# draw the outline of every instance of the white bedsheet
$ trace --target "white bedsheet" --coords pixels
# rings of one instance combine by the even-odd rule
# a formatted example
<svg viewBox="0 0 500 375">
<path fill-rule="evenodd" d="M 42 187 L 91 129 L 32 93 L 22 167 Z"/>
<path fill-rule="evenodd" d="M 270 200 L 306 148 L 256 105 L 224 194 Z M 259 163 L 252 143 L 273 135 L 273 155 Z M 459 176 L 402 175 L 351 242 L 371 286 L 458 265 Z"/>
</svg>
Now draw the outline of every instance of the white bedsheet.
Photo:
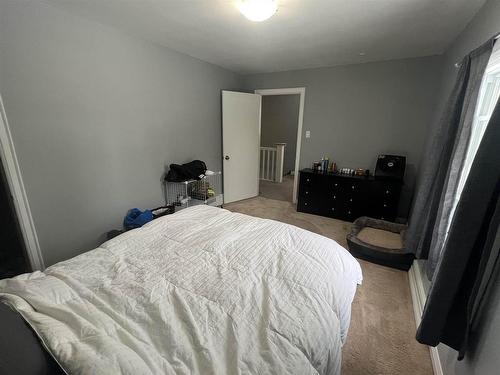
<svg viewBox="0 0 500 375">
<path fill-rule="evenodd" d="M 55 358 L 69 374 L 233 374 L 340 374 L 341 347 L 349 326 L 351 304 L 357 285 L 362 279 L 360 265 L 349 253 L 334 241 L 296 227 L 270 220 L 265 220 L 206 206 L 196 206 L 154 221 L 141 228 L 128 232 L 105 243 L 101 247 L 38 272 L 0 281 L 0 298 L 16 308 L 36 331 Z"/>
</svg>

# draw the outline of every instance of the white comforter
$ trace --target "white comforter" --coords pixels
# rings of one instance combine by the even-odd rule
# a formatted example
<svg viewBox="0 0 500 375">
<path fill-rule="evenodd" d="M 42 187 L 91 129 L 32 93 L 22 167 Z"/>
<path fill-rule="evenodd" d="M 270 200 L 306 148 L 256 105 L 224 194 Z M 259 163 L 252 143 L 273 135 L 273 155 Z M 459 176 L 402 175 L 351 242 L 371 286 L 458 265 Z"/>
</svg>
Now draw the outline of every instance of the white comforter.
<svg viewBox="0 0 500 375">
<path fill-rule="evenodd" d="M 348 331 L 351 304 L 356 288 L 362 277 L 359 264 L 349 253 L 334 241 L 290 225 L 252 217 L 206 206 L 197 206 L 157 220 L 105 243 L 101 247 L 38 272 L 0 281 L 0 298 L 18 310 L 37 333 L 54 357 L 69 374 L 319 374 L 340 374 L 341 347 Z"/>
</svg>

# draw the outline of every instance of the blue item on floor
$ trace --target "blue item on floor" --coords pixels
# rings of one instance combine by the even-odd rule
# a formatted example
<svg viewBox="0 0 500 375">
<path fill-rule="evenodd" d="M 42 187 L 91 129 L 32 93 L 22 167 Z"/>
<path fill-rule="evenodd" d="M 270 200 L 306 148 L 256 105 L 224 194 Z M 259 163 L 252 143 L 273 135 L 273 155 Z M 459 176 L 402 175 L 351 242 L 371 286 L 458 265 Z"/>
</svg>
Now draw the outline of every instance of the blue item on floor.
<svg viewBox="0 0 500 375">
<path fill-rule="evenodd" d="M 124 221 L 124 226 L 126 230 L 128 230 L 140 227 L 152 220 L 153 220 L 153 215 L 150 210 L 146 210 L 143 212 L 137 208 L 132 208 L 134 209 L 129 210 L 126 215 Z"/>
</svg>

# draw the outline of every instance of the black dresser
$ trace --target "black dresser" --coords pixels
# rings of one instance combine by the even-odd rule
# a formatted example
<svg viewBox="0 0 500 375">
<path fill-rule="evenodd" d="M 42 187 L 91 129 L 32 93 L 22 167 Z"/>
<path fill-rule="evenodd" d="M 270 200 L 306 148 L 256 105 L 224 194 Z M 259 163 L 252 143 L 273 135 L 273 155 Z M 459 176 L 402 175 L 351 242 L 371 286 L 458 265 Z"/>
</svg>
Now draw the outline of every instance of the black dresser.
<svg viewBox="0 0 500 375">
<path fill-rule="evenodd" d="M 364 216 L 391 221 L 395 221 L 397 215 L 402 183 L 396 180 L 381 180 L 370 177 L 349 176 L 327 173 L 317 173 L 309 169 L 303 169 L 300 173 L 297 211 L 325 216 L 347 221 L 353 221 L 360 216 Z"/>
</svg>

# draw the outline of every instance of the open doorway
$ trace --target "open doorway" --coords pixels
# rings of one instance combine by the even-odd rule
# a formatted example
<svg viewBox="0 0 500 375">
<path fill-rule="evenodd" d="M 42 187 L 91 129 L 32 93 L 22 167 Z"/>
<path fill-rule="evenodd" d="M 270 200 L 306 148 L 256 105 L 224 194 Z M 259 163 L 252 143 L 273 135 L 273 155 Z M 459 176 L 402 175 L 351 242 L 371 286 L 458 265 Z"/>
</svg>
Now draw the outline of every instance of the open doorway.
<svg viewBox="0 0 500 375">
<path fill-rule="evenodd" d="M 305 88 L 287 88 L 281 89 L 255 90 L 255 93 L 262 95 L 261 114 L 259 172 L 259 195 L 268 198 L 296 203 L 296 198 L 300 153 L 300 148 Z"/>
<path fill-rule="evenodd" d="M 41 270 L 45 268 L 26 193 L 20 171 L 1 95 L 0 96 L 0 207 L 2 214 L 2 228 L 0 228 L 0 240 L 2 244 L 0 248 L 0 278 L 9 277 L 27 271 Z"/>
<path fill-rule="evenodd" d="M 13 205 L 12 198 L 6 178 L 1 159 L 0 161 L 0 208 L 3 219 L 0 228 L 0 240 L 2 245 L 0 247 L 0 279 L 8 278 L 30 271 L 26 258 L 24 244 L 22 238 L 16 213 Z"/>
</svg>

